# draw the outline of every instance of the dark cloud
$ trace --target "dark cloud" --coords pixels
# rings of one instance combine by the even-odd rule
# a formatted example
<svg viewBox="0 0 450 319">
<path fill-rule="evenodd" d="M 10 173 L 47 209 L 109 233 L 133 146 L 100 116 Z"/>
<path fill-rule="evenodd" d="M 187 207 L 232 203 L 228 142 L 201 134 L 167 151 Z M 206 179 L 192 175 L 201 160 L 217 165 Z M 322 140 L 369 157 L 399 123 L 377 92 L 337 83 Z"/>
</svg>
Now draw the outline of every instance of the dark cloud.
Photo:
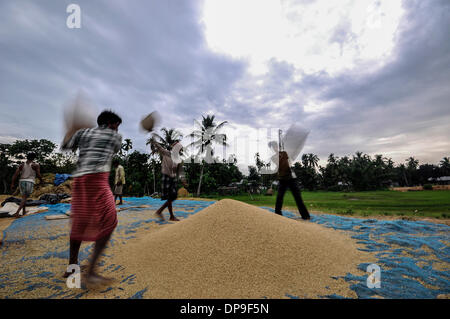
<svg viewBox="0 0 450 319">
<path fill-rule="evenodd" d="M 82 28 L 74 31 L 66 27 L 66 6 L 73 1 L 20 1 L 7 0 L 0 3 L 0 130 L 0 139 L 9 141 L 13 138 L 48 138 L 58 142 L 62 134 L 62 106 L 81 87 L 100 108 L 112 108 L 121 114 L 124 120 L 122 131 L 125 138 L 132 138 L 135 146 L 143 150 L 146 136 L 139 133 L 137 127 L 141 116 L 156 109 L 163 115 L 163 126 L 189 128 L 193 120 L 208 112 L 216 114 L 218 120 L 255 128 L 272 127 L 286 128 L 291 122 L 299 122 L 312 130 L 304 152 L 313 152 L 325 160 L 330 152 L 346 156 L 357 151 L 386 154 L 398 162 L 411 155 L 417 156 L 421 161 L 438 162 L 450 150 L 450 107 L 450 43 L 448 39 L 450 28 L 450 1 L 407 1 L 403 3 L 405 14 L 396 33 L 394 49 L 381 68 L 359 61 L 356 67 L 333 76 L 324 71 L 308 75 L 290 63 L 274 58 L 269 61 L 267 72 L 257 76 L 247 73 L 247 62 L 209 51 L 204 36 L 204 27 L 200 21 L 202 1 L 77 1 L 82 10 Z M 350 26 L 344 19 L 330 35 L 329 41 L 338 43 L 341 47 L 353 44 Z M 316 103 L 322 110 L 311 113 L 305 106 Z"/>
<path fill-rule="evenodd" d="M 208 102 L 210 98 L 221 102 L 234 81 L 239 78 L 245 67 L 244 63 L 210 52 L 207 48 L 199 18 L 202 3 L 198 1 L 83 1 L 75 2 L 80 5 L 82 13 L 82 29 L 70 29 L 66 28 L 66 6 L 73 1 L 3 1 L 0 5 L 1 29 L 6 31 L 1 33 L 2 61 L 0 68 L 2 86 L 0 90 L 1 117 L 0 136 L 15 136 L 19 138 L 36 138 L 45 137 L 58 141 L 62 135 L 61 112 L 63 104 L 80 88 L 85 90 L 99 108 L 111 108 L 119 112 L 125 121 L 122 130 L 124 136 L 136 139 L 135 145 L 143 147 L 144 136 L 138 135 L 137 124 L 143 115 L 157 109 L 163 114 L 164 124 L 176 126 L 183 117 L 198 117 L 209 109 Z"/>
</svg>

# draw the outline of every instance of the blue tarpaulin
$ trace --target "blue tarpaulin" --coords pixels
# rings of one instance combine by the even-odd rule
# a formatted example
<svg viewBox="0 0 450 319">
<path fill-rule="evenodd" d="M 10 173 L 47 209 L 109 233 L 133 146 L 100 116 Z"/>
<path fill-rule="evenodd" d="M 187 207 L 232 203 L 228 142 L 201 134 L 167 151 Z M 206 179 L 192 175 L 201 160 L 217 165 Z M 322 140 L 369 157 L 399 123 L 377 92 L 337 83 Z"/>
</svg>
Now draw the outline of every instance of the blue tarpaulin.
<svg viewBox="0 0 450 319">
<path fill-rule="evenodd" d="M 374 263 L 380 267 L 380 287 L 370 288 L 368 284 L 368 263 L 355 264 L 363 273 L 350 273 L 340 276 L 334 276 L 330 273 L 333 279 L 346 281 L 358 298 L 365 299 L 379 298 L 396 299 L 432 299 L 450 295 L 450 229 L 448 225 L 420 220 L 414 221 L 394 219 L 359 218 L 326 214 L 311 214 L 311 222 L 346 233 L 360 244 L 358 250 L 371 252 L 374 256 Z M 3 233 L 3 246 L 0 252 L 0 297 L 5 298 L 79 298 L 89 292 L 85 290 L 80 293 L 66 287 L 66 282 L 60 278 L 69 257 L 69 246 L 68 219 L 55 220 L 50 223 L 45 217 L 49 215 L 64 215 L 70 208 L 70 204 L 60 203 L 47 206 L 49 211 L 24 217 L 15 220 Z M 162 221 L 154 213 L 164 201 L 147 197 L 127 197 L 124 204 L 119 207 L 128 209 L 118 212 L 119 221 L 109 245 L 127 245 L 128 240 L 136 237 L 136 232 L 172 223 L 166 220 Z M 145 298 L 145 292 L 153 288 L 136 286 L 136 275 L 126 271 L 126 266 L 107 262 L 111 256 L 105 256 L 103 264 L 99 264 L 103 271 L 111 271 L 120 281 L 105 292 L 104 298 L 124 298 L 122 290 L 127 289 L 131 298 Z M 173 205 L 176 216 L 182 219 L 189 218 L 215 202 L 212 201 L 176 200 Z M 87 245 L 80 250 L 79 261 L 84 262 L 92 251 L 92 245 Z M 345 298 L 339 292 L 331 290 L 318 298 Z M 301 218 L 299 214 L 288 211 L 282 211 L 285 217 L 296 220 Z M 304 297 L 292 295 L 286 286 L 286 297 L 295 299 Z M 274 208 L 262 207 L 267 210 L 274 212 Z"/>
<path fill-rule="evenodd" d="M 72 176 L 69 174 L 55 174 L 54 185 L 57 186 L 63 183 Z"/>
</svg>

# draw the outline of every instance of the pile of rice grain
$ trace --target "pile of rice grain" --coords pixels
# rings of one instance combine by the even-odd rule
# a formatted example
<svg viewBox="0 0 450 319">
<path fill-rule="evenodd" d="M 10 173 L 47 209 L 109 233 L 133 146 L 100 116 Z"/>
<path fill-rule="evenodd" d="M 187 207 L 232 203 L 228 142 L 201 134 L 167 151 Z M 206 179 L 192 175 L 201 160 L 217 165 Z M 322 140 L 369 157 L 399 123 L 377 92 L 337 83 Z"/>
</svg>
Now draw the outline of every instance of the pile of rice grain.
<svg viewBox="0 0 450 319">
<path fill-rule="evenodd" d="M 331 276 L 343 276 L 349 273 L 362 275 L 356 267 L 360 262 L 371 262 L 375 259 L 367 253 L 357 250 L 358 244 L 346 234 L 306 221 L 296 221 L 235 200 L 223 199 L 185 220 L 172 224 L 152 233 L 146 234 L 141 232 L 137 234 L 138 238 L 128 242 L 114 258 L 114 263 L 123 265 L 129 273 L 136 274 L 136 285 L 142 288 L 148 288 L 143 298 L 284 298 L 287 294 L 300 297 L 313 298 L 333 293 L 348 297 L 357 297 L 344 280 L 334 280 Z"/>
</svg>

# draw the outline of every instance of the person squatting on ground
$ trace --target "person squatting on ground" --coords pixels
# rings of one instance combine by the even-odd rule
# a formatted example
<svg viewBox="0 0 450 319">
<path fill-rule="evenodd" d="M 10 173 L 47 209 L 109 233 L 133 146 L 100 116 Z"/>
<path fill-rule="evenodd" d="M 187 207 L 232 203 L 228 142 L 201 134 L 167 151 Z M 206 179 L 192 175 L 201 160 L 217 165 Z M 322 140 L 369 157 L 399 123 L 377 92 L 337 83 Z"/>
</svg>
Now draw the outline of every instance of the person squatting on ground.
<svg viewBox="0 0 450 319">
<path fill-rule="evenodd" d="M 113 166 L 115 169 L 114 193 L 115 197 L 115 202 L 119 196 L 120 200 L 119 206 L 123 204 L 122 194 L 123 196 L 123 188 L 126 182 L 125 179 L 125 172 L 123 166 L 119 164 L 119 159 L 115 158 L 113 161 Z"/>
<path fill-rule="evenodd" d="M 150 141 L 153 146 L 155 147 L 157 152 L 161 155 L 162 161 L 161 165 L 162 179 L 162 194 L 161 199 L 166 200 L 166 202 L 157 210 L 155 214 L 160 218 L 164 220 L 164 218 L 162 214 L 163 210 L 167 207 L 169 211 L 171 221 L 179 221 L 174 215 L 172 205 L 173 201 L 177 199 L 177 182 L 179 178 L 185 187 L 188 187 L 184 176 L 182 163 L 177 164 L 173 162 L 171 149 L 173 150 L 179 141 L 174 142 L 170 147 L 171 150 L 166 150 L 158 143 L 152 137 Z M 178 146 L 178 151 L 182 150 Z"/>
<path fill-rule="evenodd" d="M 26 215 L 26 202 L 29 196 L 32 194 L 35 182 L 36 176 L 39 178 L 41 185 L 42 183 L 42 177 L 40 173 L 40 168 L 39 164 L 34 162 L 36 155 L 35 153 L 29 153 L 27 156 L 27 161 L 19 166 L 15 172 L 12 178 L 11 187 L 12 192 L 15 186 L 15 182 L 20 173 L 19 186 L 20 192 L 22 196 L 21 202 L 17 211 L 14 215 L 17 219 L 20 217 L 19 213 L 23 208 L 23 212 L 22 216 Z"/>
<path fill-rule="evenodd" d="M 79 150 L 79 156 L 76 169 L 73 174 L 74 180 L 72 190 L 71 213 L 70 248 L 69 264 L 78 264 L 78 254 L 82 241 L 94 241 L 95 245 L 87 275 L 87 283 L 104 283 L 110 279 L 98 275 L 95 271 L 96 263 L 118 222 L 116 208 L 113 194 L 109 185 L 109 177 L 112 158 L 121 148 L 122 137 L 118 132 L 118 128 L 122 121 L 120 117 L 111 111 L 103 111 L 97 118 L 98 128 L 69 129 L 60 148 L 67 150 Z M 71 274 L 66 272 L 63 277 L 67 277 Z"/>
<path fill-rule="evenodd" d="M 289 164 L 288 155 L 284 150 L 279 153 L 279 162 L 278 177 L 279 181 L 277 198 L 276 200 L 275 213 L 282 215 L 281 209 L 282 209 L 284 195 L 287 189 L 290 189 L 294 197 L 300 214 L 304 220 L 310 219 L 310 215 L 303 201 L 298 187 L 295 178 L 293 178 L 291 169 Z"/>
</svg>

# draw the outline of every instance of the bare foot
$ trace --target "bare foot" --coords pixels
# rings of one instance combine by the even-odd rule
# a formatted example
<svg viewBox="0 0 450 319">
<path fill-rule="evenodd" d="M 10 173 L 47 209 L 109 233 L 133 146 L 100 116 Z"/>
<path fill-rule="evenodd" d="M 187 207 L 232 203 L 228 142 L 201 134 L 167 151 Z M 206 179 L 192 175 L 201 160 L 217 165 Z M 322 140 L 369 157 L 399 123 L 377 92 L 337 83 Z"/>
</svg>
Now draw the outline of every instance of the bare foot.
<svg viewBox="0 0 450 319">
<path fill-rule="evenodd" d="M 171 216 L 169 220 L 172 221 L 179 221 L 179 219 L 177 219 L 174 215 L 172 218 Z"/>
<path fill-rule="evenodd" d="M 162 220 L 165 220 L 164 215 L 163 217 L 162 212 L 156 212 L 155 215 L 156 216 Z"/>
</svg>

